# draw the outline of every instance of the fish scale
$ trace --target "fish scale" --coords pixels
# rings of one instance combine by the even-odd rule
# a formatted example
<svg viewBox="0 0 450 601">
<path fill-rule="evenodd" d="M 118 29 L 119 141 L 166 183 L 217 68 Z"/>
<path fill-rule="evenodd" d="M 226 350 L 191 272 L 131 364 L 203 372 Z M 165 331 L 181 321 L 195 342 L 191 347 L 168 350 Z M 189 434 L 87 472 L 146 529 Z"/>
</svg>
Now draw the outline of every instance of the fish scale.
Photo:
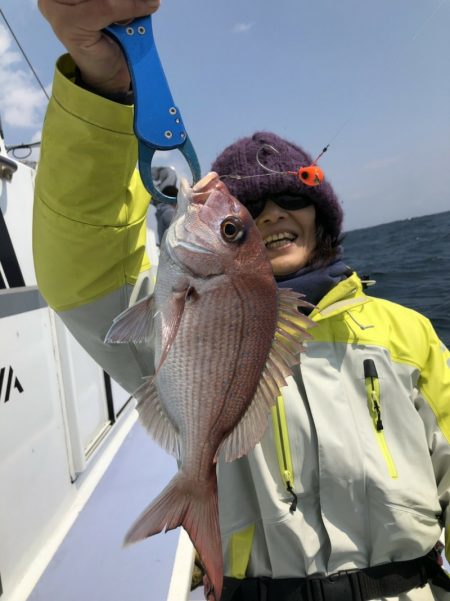
<svg viewBox="0 0 450 601">
<path fill-rule="evenodd" d="M 228 424 L 224 418 L 227 414 L 227 397 L 223 392 L 246 375 L 241 373 L 236 375 L 236 363 L 239 359 L 239 344 L 245 320 L 245 313 L 236 314 L 234 310 L 236 303 L 235 299 L 224 295 L 222 290 L 205 293 L 196 304 L 185 311 L 176 340 L 167 359 L 158 376 L 160 395 L 171 399 L 171 404 L 176 406 L 179 419 L 178 424 L 184 443 L 184 454 L 182 458 L 186 469 L 193 464 L 198 465 L 202 435 L 210 437 L 216 423 L 221 416 L 221 428 L 231 429 L 238 416 L 239 411 L 233 411 Z M 192 344 L 192 333 L 202 328 L 204 342 L 200 344 Z M 184 374 L 183 380 L 177 380 L 172 377 L 173 367 L 179 365 Z M 233 314 L 233 319 L 220 319 L 221 316 Z M 211 448 L 210 462 L 215 453 L 215 449 Z M 224 432 L 216 432 L 222 440 Z M 205 411 L 206 405 L 210 405 L 210 410 Z M 221 307 L 217 317 L 217 306 Z M 236 402 L 228 407 L 236 407 Z M 223 386 L 225 379 L 227 386 Z"/>
</svg>

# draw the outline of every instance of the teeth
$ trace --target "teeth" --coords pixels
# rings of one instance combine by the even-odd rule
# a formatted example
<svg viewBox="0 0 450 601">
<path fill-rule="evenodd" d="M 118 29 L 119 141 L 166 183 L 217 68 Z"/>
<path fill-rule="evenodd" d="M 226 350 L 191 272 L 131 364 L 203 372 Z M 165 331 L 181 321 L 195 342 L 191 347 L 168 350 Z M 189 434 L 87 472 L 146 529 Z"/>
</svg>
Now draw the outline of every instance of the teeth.
<svg viewBox="0 0 450 601">
<path fill-rule="evenodd" d="M 265 238 L 264 239 L 264 244 L 267 246 L 278 241 L 285 240 L 293 241 L 296 237 L 295 235 L 289 232 L 283 232 L 281 233 L 272 235 Z"/>
</svg>

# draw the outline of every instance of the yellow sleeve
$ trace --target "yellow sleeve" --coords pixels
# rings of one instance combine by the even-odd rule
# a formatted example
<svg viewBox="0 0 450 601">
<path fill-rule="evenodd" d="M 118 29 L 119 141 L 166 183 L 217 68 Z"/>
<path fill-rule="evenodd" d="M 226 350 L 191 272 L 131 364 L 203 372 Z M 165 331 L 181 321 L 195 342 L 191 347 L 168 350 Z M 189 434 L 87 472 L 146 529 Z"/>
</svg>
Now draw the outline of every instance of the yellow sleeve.
<svg viewBox="0 0 450 601">
<path fill-rule="evenodd" d="M 91 93 L 73 84 L 75 66 L 70 56 L 64 55 L 57 63 L 52 96 L 45 119 L 40 159 L 36 182 L 33 227 L 33 249 L 36 274 L 40 290 L 50 306 L 59 311 L 71 309 L 100 298 L 128 283 L 134 284 L 139 273 L 150 266 L 145 250 L 146 228 L 146 214 L 150 198 L 143 186 L 136 168 L 137 158 L 137 143 L 133 131 L 133 107 L 116 103 Z"/>
</svg>

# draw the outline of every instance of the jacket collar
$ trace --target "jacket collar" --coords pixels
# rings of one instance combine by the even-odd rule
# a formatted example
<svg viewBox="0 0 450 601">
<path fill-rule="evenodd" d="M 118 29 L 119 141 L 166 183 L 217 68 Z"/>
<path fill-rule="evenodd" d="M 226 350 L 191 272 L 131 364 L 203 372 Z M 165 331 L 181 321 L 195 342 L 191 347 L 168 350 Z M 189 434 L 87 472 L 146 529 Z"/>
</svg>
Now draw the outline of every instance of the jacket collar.
<svg viewBox="0 0 450 601">
<path fill-rule="evenodd" d="M 319 302 L 309 316 L 317 322 L 343 312 L 348 309 L 372 301 L 372 298 L 364 294 L 361 281 L 358 275 L 354 272 L 351 276 L 340 282 L 329 291 Z"/>
</svg>

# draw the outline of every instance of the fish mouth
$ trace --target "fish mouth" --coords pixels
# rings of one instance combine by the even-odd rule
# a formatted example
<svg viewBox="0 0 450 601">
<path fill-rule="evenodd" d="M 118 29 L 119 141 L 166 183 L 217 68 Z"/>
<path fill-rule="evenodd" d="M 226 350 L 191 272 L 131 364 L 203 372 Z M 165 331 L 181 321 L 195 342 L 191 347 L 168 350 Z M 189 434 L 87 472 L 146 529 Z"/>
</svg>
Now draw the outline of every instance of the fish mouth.
<svg viewBox="0 0 450 601">
<path fill-rule="evenodd" d="M 193 243 L 177 239 L 174 235 L 166 238 L 166 250 L 171 260 L 177 265 L 184 270 L 187 270 L 194 275 L 194 271 L 185 264 L 177 251 L 182 250 L 199 254 L 207 255 L 211 256 L 213 253 L 201 246 Z"/>
<path fill-rule="evenodd" d="M 190 191 L 190 202 L 193 204 L 206 204 L 208 199 L 213 191 L 226 189 L 225 184 L 220 179 L 217 173 L 213 172 L 210 172 L 193 186 Z"/>
<path fill-rule="evenodd" d="M 291 232 L 284 231 L 282 232 L 264 237 L 263 241 L 267 250 L 276 249 L 281 248 L 290 244 L 297 240 L 298 237 L 299 236 Z"/>
<path fill-rule="evenodd" d="M 171 248 L 172 251 L 176 251 L 177 247 L 181 247 L 187 250 L 210 255 L 214 254 L 214 253 L 199 245 L 190 242 L 184 241 L 177 241 Z"/>
</svg>

